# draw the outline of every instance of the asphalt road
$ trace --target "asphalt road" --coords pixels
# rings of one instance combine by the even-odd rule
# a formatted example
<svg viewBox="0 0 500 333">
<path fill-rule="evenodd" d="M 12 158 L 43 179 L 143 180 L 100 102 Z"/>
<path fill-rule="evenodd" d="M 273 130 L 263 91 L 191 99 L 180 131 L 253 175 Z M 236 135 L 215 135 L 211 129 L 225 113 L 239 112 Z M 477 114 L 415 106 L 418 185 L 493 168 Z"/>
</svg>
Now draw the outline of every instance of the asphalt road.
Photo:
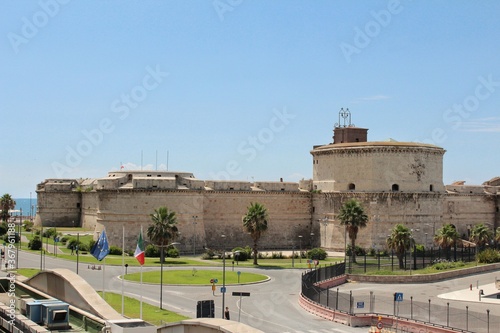
<svg viewBox="0 0 500 333">
<path fill-rule="evenodd" d="M 307 313 L 297 304 L 300 291 L 302 270 L 280 269 L 269 269 L 239 268 L 243 275 L 246 271 L 269 275 L 270 281 L 262 283 L 236 286 L 227 286 L 227 292 L 225 296 L 225 305 L 229 307 L 232 320 L 240 321 L 268 333 L 291 333 L 366 332 L 368 328 L 354 328 L 322 319 Z M 395 284 L 349 283 L 339 286 L 339 291 L 347 293 L 352 292 L 355 298 L 359 295 L 369 295 L 371 290 L 378 298 L 389 297 L 395 292 L 404 293 L 406 299 L 413 297 L 415 301 L 427 302 L 430 298 L 433 304 L 442 304 L 451 303 L 450 307 L 463 308 L 469 304 L 472 311 L 485 312 L 488 308 L 492 315 L 500 316 L 500 304 L 480 302 L 473 303 L 457 300 L 446 300 L 438 297 L 438 295 L 468 288 L 471 284 L 475 287 L 494 282 L 497 273 L 487 273 L 481 275 L 465 277 L 429 284 Z M 106 266 L 104 271 L 89 269 L 87 264 L 80 263 L 77 273 L 96 289 L 120 293 L 124 290 L 125 295 L 139 299 L 141 294 L 144 302 L 159 306 L 160 286 L 126 282 L 118 278 L 124 273 L 121 266 Z M 163 285 L 163 307 L 192 318 L 196 318 L 196 303 L 201 300 L 214 300 L 216 307 L 215 317 L 222 317 L 222 297 L 219 284 L 214 294 L 210 285 L 202 286 L 181 286 Z M 19 258 L 20 268 L 40 268 L 40 256 L 22 251 Z M 76 262 L 56 259 L 46 256 L 45 268 L 66 268 L 76 272 Z M 242 292 L 250 292 L 250 297 L 231 297 L 233 291 Z M 139 267 L 129 267 L 128 272 L 139 272 Z M 160 268 L 144 268 L 144 271 L 158 269 Z M 197 269 L 223 269 L 197 267 Z M 176 268 L 165 267 L 165 271 Z M 165 279 L 168 284 L 168 273 Z M 232 267 L 226 267 L 229 271 Z M 388 309 L 389 314 L 393 310 Z"/>
</svg>

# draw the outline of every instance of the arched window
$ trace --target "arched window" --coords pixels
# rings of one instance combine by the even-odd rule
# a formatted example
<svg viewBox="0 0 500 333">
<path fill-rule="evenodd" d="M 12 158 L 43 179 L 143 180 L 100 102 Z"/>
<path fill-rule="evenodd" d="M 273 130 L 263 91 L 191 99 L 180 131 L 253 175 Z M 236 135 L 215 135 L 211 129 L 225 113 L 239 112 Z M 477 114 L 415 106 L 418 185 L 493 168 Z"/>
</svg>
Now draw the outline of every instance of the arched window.
<svg viewBox="0 0 500 333">
<path fill-rule="evenodd" d="M 429 189 L 432 193 L 434 191 L 432 183 L 429 188 Z"/>
<path fill-rule="evenodd" d="M 399 191 L 399 185 L 397 184 L 393 184 L 392 187 L 392 191 Z"/>
<path fill-rule="evenodd" d="M 350 183 L 348 186 L 348 190 L 355 190 L 355 184 L 354 183 Z"/>
</svg>

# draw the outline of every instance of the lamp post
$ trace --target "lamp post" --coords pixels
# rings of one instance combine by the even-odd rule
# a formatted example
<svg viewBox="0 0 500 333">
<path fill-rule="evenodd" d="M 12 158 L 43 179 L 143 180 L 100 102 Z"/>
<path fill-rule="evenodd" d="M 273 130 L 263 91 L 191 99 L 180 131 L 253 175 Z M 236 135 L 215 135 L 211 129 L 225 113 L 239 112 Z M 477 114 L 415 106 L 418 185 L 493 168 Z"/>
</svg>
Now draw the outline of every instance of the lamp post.
<svg viewBox="0 0 500 333">
<path fill-rule="evenodd" d="M 225 235 L 221 235 L 223 247 L 223 274 L 222 283 L 223 283 L 221 292 L 222 294 L 222 319 L 225 319 L 224 313 L 225 307 L 225 294 L 226 290 L 225 283 L 225 242 Z"/>
<path fill-rule="evenodd" d="M 410 275 L 412 275 L 413 258 L 412 254 L 412 250 L 414 250 L 414 244 L 413 231 L 419 231 L 419 229 L 409 229 L 411 230 L 410 237 Z"/>
<path fill-rule="evenodd" d="M 310 246 L 311 250 L 313 246 L 313 240 L 314 234 L 312 231 L 310 234 Z"/>
<path fill-rule="evenodd" d="M 43 269 L 43 218 L 41 221 L 40 239 L 41 243 L 40 250 L 40 271 L 44 270 Z"/>
<path fill-rule="evenodd" d="M 299 263 L 301 263 L 302 249 L 302 235 L 297 236 L 299 237 Z"/>
<path fill-rule="evenodd" d="M 160 309 L 163 309 L 162 304 L 162 298 L 163 292 L 162 294 L 163 288 L 163 270 L 164 252 L 164 247 L 175 246 L 181 244 L 177 242 L 173 242 L 165 246 L 166 245 L 162 245 L 160 246 L 161 250 L 160 258 L 161 264 L 160 283 Z"/>
<path fill-rule="evenodd" d="M 198 216 L 192 216 L 193 220 L 192 225 L 193 223 L 193 254 L 195 257 L 196 253 L 196 229 L 197 221 Z"/>
</svg>

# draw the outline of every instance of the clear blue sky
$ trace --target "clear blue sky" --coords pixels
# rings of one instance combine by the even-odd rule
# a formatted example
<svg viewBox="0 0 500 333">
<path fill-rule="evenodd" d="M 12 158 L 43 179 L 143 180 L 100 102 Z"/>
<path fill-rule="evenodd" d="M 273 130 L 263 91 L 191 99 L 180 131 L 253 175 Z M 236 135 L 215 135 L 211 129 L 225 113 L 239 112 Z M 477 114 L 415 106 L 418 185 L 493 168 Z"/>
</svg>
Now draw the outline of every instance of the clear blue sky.
<svg viewBox="0 0 500 333">
<path fill-rule="evenodd" d="M 447 150 L 444 160 L 444 183 L 465 179 L 468 184 L 479 184 L 500 174 L 500 61 L 500 1 L 329 1 L 257 0 L 157 1 L 48 0 L 32 1 L 3 0 L 0 5 L 0 90 L 1 126 L 0 194 L 9 193 L 15 197 L 35 196 L 36 184 L 47 178 L 90 178 L 107 176 L 107 171 L 125 168 L 166 168 L 168 151 L 168 170 L 191 171 L 200 179 L 277 180 L 296 181 L 312 177 L 311 146 L 330 143 L 340 108 L 350 108 L 355 126 L 369 128 L 369 141 L 389 139 L 433 143 Z"/>
</svg>

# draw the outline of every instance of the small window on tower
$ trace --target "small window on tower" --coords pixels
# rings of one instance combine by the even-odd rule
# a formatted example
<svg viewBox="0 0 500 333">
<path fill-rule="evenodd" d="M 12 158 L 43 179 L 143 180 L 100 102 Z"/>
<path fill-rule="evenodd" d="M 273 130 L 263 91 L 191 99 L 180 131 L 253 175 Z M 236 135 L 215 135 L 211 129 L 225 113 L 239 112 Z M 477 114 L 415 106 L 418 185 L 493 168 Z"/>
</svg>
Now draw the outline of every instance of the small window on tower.
<svg viewBox="0 0 500 333">
<path fill-rule="evenodd" d="M 355 186 L 356 187 L 354 183 L 350 183 L 348 186 L 348 189 L 351 190 L 355 190 Z"/>
<path fill-rule="evenodd" d="M 392 187 L 392 191 L 399 191 L 399 185 L 397 184 L 393 184 Z"/>
</svg>

